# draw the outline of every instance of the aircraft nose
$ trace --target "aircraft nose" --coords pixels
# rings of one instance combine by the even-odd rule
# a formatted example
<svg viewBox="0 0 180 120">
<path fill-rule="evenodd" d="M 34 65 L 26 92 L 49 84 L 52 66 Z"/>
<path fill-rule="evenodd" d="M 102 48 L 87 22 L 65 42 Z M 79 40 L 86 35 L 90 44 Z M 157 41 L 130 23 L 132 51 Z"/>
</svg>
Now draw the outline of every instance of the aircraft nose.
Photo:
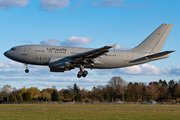
<svg viewBox="0 0 180 120">
<path fill-rule="evenodd" d="M 8 52 L 7 50 L 4 54 L 4 56 L 8 57 Z"/>
</svg>

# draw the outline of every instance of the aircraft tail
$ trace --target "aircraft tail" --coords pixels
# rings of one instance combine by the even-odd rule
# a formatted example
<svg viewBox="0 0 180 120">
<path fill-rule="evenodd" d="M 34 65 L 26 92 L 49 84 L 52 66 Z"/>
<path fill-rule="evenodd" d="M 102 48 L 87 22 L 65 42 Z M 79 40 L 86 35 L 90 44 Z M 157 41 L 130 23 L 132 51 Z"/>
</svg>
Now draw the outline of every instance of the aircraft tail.
<svg viewBox="0 0 180 120">
<path fill-rule="evenodd" d="M 173 25 L 174 24 L 163 24 L 160 26 L 150 35 L 140 44 L 136 47 L 132 49 L 128 50 L 129 51 L 134 51 L 149 52 L 156 53 L 160 52 L 170 32 Z"/>
</svg>

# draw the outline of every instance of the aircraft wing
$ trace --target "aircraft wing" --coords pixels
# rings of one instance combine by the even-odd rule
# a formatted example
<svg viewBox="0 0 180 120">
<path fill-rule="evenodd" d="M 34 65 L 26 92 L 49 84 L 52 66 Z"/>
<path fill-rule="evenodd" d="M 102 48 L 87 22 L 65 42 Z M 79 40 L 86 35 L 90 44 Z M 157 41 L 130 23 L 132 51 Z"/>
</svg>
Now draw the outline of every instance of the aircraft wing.
<svg viewBox="0 0 180 120">
<path fill-rule="evenodd" d="M 74 61 L 71 61 L 75 63 L 82 62 L 88 63 L 87 59 L 88 60 L 92 60 L 96 58 L 101 56 L 106 53 L 110 51 L 109 50 L 110 48 L 114 48 L 115 49 L 116 44 L 115 44 L 111 46 L 104 46 L 104 47 L 92 50 L 78 54 L 67 57 L 72 60 Z"/>
<path fill-rule="evenodd" d="M 99 57 L 108 52 L 109 52 L 110 47 L 111 48 L 115 48 L 115 45 L 117 44 L 115 44 L 111 46 L 105 46 L 101 48 L 96 49 L 85 52 L 83 52 L 79 54 L 74 55 L 65 57 L 66 58 L 51 58 L 49 59 L 49 63 L 50 71 L 55 72 L 63 72 L 69 70 L 73 69 L 75 69 L 73 68 L 79 64 L 84 64 L 92 66 L 95 64 L 103 64 L 103 63 L 95 59 L 95 58 Z"/>
</svg>

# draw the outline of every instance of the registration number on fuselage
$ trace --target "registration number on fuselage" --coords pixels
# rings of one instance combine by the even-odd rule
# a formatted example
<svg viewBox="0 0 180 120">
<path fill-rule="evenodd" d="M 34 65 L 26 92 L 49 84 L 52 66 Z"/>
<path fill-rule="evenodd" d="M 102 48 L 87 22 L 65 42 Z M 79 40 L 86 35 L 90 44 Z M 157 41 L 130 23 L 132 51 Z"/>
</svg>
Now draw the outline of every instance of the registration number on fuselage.
<svg viewBox="0 0 180 120">
<path fill-rule="evenodd" d="M 47 61 L 49 59 L 46 57 L 35 57 L 35 60 L 42 61 Z"/>
</svg>

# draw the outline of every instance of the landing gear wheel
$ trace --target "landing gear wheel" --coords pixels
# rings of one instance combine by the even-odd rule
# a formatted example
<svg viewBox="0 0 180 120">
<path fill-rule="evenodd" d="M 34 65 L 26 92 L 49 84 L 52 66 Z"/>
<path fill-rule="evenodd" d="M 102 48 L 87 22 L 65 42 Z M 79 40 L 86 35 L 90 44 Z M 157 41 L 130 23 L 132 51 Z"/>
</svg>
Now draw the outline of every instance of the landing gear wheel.
<svg viewBox="0 0 180 120">
<path fill-rule="evenodd" d="M 78 73 L 79 76 L 82 76 L 83 74 L 82 70 L 81 72 L 80 70 Z"/>
<path fill-rule="evenodd" d="M 79 65 L 80 70 L 77 75 L 78 78 L 81 78 L 81 76 L 86 77 L 88 73 L 85 69 L 84 71 L 84 65 L 79 64 L 81 65 Z"/>
<path fill-rule="evenodd" d="M 77 74 L 77 77 L 80 78 L 81 78 L 81 76 Z"/>
<path fill-rule="evenodd" d="M 83 72 L 83 77 L 86 77 L 88 73 L 86 70 Z"/>
<path fill-rule="evenodd" d="M 77 75 L 78 78 L 81 78 L 81 76 L 86 77 L 88 73 L 87 71 L 79 71 Z"/>
<path fill-rule="evenodd" d="M 29 73 L 29 70 L 27 69 L 24 71 L 27 73 Z"/>
</svg>

